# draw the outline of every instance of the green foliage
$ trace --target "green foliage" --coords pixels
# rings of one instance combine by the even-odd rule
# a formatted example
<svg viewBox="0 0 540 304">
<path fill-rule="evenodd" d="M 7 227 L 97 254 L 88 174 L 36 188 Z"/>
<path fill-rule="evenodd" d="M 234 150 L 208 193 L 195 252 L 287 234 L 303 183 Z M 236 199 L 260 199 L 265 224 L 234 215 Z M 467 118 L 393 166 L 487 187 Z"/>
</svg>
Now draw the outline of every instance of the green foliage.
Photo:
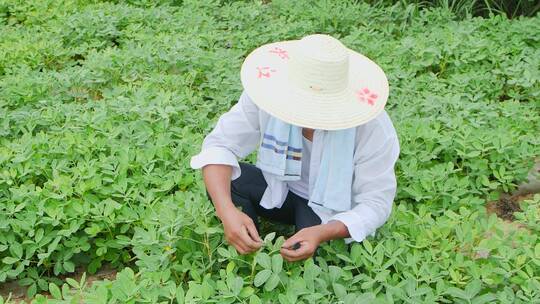
<svg viewBox="0 0 540 304">
<path fill-rule="evenodd" d="M 493 14 L 502 14 L 512 18 L 523 16 L 535 16 L 540 10 L 540 3 L 535 0 L 385 0 L 381 1 L 367 1 L 374 4 L 381 4 L 385 5 L 392 4 L 399 2 L 407 4 L 413 4 L 420 7 L 429 8 L 437 7 L 452 11 L 457 16 L 461 18 L 466 18 L 472 16 L 480 16 L 487 17 Z"/>
<path fill-rule="evenodd" d="M 521 203 L 521 207 L 522 211 L 514 213 L 516 220 L 532 231 L 536 233 L 540 233 L 540 195 L 536 195 L 531 199 L 525 200 Z M 540 255 L 540 246 L 536 246 L 536 252 L 539 257 Z"/>
<path fill-rule="evenodd" d="M 516 218 L 528 228 L 507 232 L 495 216 L 488 217 L 482 209 L 485 202 L 513 189 L 524 179 L 534 157 L 539 155 L 540 17 L 509 20 L 503 16 L 457 20 L 449 9 L 420 10 L 418 5 L 400 3 L 387 7 L 341 1 L 274 1 L 270 3 L 215 1 L 30 1 L 0 0 L 0 219 L 0 282 L 17 279 L 31 295 L 48 290 L 54 300 L 37 294 L 34 303 L 84 302 L 89 303 L 312 303 L 412 303 L 431 302 L 478 303 L 501 302 L 532 303 L 540 300 L 540 251 L 538 235 L 538 198 L 528 201 Z M 256 254 L 242 257 L 224 243 L 222 230 L 205 195 L 200 174 L 189 169 L 189 157 L 199 151 L 201 142 L 219 115 L 235 103 L 241 90 L 238 72 L 244 56 L 262 43 L 299 37 L 312 32 L 332 33 L 350 47 L 376 60 L 387 73 L 392 88 L 388 108 L 399 135 L 402 152 L 397 167 L 399 190 L 393 215 L 374 238 L 347 247 L 341 240 L 324 245 L 317 262 L 285 263 L 277 253 L 284 237 L 267 234 L 264 248 Z M 82 267 L 91 274 L 107 263 L 120 270 L 116 280 L 88 284 L 84 281 L 58 279 Z"/>
</svg>

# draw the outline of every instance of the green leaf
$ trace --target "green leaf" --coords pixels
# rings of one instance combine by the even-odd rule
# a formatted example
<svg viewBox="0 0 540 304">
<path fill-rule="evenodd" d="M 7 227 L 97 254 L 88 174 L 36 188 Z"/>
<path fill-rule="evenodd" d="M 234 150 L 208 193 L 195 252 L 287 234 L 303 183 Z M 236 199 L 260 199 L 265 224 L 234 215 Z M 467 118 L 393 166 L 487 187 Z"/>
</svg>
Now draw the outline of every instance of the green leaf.
<svg viewBox="0 0 540 304">
<path fill-rule="evenodd" d="M 28 278 L 24 278 L 18 281 L 19 285 L 24 286 L 28 286 L 36 281 L 32 278 L 26 277 Z"/>
<path fill-rule="evenodd" d="M 230 287 L 232 292 L 236 295 L 238 295 L 241 291 L 243 287 L 244 282 L 242 278 L 240 277 L 235 277 L 232 279 L 232 283 Z"/>
<path fill-rule="evenodd" d="M 83 274 L 81 276 L 79 283 L 80 286 L 85 286 L 86 280 L 87 275 L 86 272 L 83 272 Z"/>
<path fill-rule="evenodd" d="M 107 290 L 105 286 L 101 285 L 96 289 L 96 296 L 99 298 L 103 299 L 107 299 Z M 68 298 L 71 294 L 72 293 L 71 289 L 68 284 L 64 283 L 62 286 L 61 291 L 62 289 L 62 294 L 63 298 Z M 105 292 L 103 292 L 103 289 L 105 289 Z"/>
<path fill-rule="evenodd" d="M 35 242 L 38 243 L 43 239 L 44 234 L 44 230 L 41 228 L 37 230 L 35 236 Z"/>
<path fill-rule="evenodd" d="M 60 300 L 62 299 L 62 295 L 59 287 L 53 283 L 49 283 L 48 290 L 49 288 L 49 291 L 54 298 Z"/>
<path fill-rule="evenodd" d="M 346 288 L 342 285 L 337 283 L 333 283 L 332 285 L 334 290 L 334 292 L 339 299 L 343 299 L 347 294 L 347 292 Z"/>
<path fill-rule="evenodd" d="M 10 257 L 6 257 L 2 259 L 2 261 L 3 263 L 8 265 L 16 263 L 16 262 L 20 260 L 18 258 Z"/>
<path fill-rule="evenodd" d="M 218 254 L 223 257 L 228 258 L 230 258 L 230 255 L 228 250 L 222 247 L 218 247 L 217 250 Z"/>
<path fill-rule="evenodd" d="M 96 297 L 102 301 L 100 304 L 103 303 L 103 304 L 107 303 L 108 296 L 109 292 L 106 286 L 104 285 L 99 285 L 97 288 L 95 293 Z M 63 288 L 64 286 L 66 287 L 69 285 L 65 284 L 64 283 Z M 69 290 L 69 288 L 65 288 L 68 290 Z M 178 303 L 180 304 L 180 302 Z M 182 302 L 181 304 L 183 304 Z M 64 291 L 64 288 L 63 289 Z"/>
<path fill-rule="evenodd" d="M 258 287 L 264 284 L 272 274 L 272 271 L 268 269 L 265 269 L 257 273 L 254 279 L 254 284 L 257 288 Z"/>
<path fill-rule="evenodd" d="M 21 244 L 17 243 L 13 243 L 12 245 L 11 243 L 10 250 L 11 252 L 16 258 L 21 259 L 22 259 L 23 253 L 23 248 Z"/>
<path fill-rule="evenodd" d="M 233 273 L 236 266 L 237 265 L 233 262 L 235 261 L 231 261 L 227 264 L 226 271 L 228 273 Z"/>
<path fill-rule="evenodd" d="M 257 295 L 251 295 L 250 297 L 249 304 L 261 304 L 263 303 Z"/>
<path fill-rule="evenodd" d="M 280 280 L 279 276 L 275 273 L 272 273 L 272 274 L 268 280 L 267 280 L 265 285 L 264 288 L 266 291 L 270 291 L 274 290 L 277 286 L 279 284 Z"/>
<path fill-rule="evenodd" d="M 272 263 L 271 259 L 269 255 L 263 252 L 258 252 L 255 258 L 257 263 L 262 266 L 262 267 L 267 269 L 271 269 L 272 265 Z"/>
<path fill-rule="evenodd" d="M 122 205 L 113 200 L 109 198 L 104 201 L 103 202 L 104 206 L 105 206 L 103 214 L 105 216 L 109 216 L 116 210 L 120 209 L 122 206 Z"/>
<path fill-rule="evenodd" d="M 79 283 L 75 280 L 71 278 L 66 278 L 66 282 L 72 287 L 78 289 L 80 288 Z"/>
<path fill-rule="evenodd" d="M 70 273 L 75 271 L 75 266 L 73 262 L 69 261 L 66 261 L 63 263 L 63 267 L 67 272 L 71 272 Z"/>
<path fill-rule="evenodd" d="M 334 266 L 332 265 L 328 267 L 329 271 L 330 280 L 333 282 L 337 281 L 343 274 L 344 270 L 340 267 Z"/>
<path fill-rule="evenodd" d="M 37 281 L 37 285 L 39 289 L 44 290 L 48 290 L 48 283 L 45 279 L 41 278 L 40 277 Z"/>
<path fill-rule="evenodd" d="M 270 243 L 274 240 L 276 233 L 274 232 L 267 234 L 264 239 L 264 243 L 266 244 Z"/>
<path fill-rule="evenodd" d="M 175 298 L 178 304 L 184 304 L 185 293 L 183 287 L 182 289 L 182 285 L 179 284 L 177 287 L 176 292 L 176 298 Z"/>
<path fill-rule="evenodd" d="M 37 287 L 36 283 L 33 283 L 27 290 L 27 297 L 29 298 L 33 298 L 37 292 Z"/>
<path fill-rule="evenodd" d="M 465 292 L 468 296 L 469 299 L 472 299 L 481 289 L 481 281 L 479 280 L 474 280 L 468 284 L 465 288 Z"/>
<path fill-rule="evenodd" d="M 277 274 L 279 274 L 279 272 L 281 272 L 283 264 L 283 259 L 281 255 L 280 254 L 276 254 L 272 256 L 272 271 Z"/>
<path fill-rule="evenodd" d="M 448 294 L 456 298 L 465 299 L 469 299 L 469 297 L 466 292 L 458 288 L 454 287 L 449 287 L 446 292 Z"/>
<path fill-rule="evenodd" d="M 101 259 L 99 258 L 95 258 L 97 259 L 93 259 L 88 265 L 87 269 L 90 274 L 95 274 L 97 271 L 101 266 Z"/>
<path fill-rule="evenodd" d="M 363 240 L 362 243 L 364 247 L 368 253 L 372 254 L 373 250 L 373 248 L 370 242 L 368 241 L 370 240 Z"/>
<path fill-rule="evenodd" d="M 374 280 L 369 280 L 361 284 L 361 289 L 371 289 L 375 282 L 376 284 L 376 281 Z"/>
<path fill-rule="evenodd" d="M 58 276 L 63 270 L 63 269 L 61 261 L 59 261 L 55 263 L 53 271 L 54 271 L 54 275 Z"/>
<path fill-rule="evenodd" d="M 341 254 L 336 254 L 337 257 L 347 262 L 348 263 L 353 263 L 353 262 L 348 256 Z"/>
<path fill-rule="evenodd" d="M 242 289 L 239 295 L 242 298 L 246 298 L 252 295 L 255 291 L 252 287 L 248 286 L 247 286 L 243 288 Z"/>
<path fill-rule="evenodd" d="M 496 301 L 497 300 L 497 296 L 496 295 L 491 293 L 489 293 L 473 298 L 471 302 L 473 304 L 479 304 L 492 303 Z"/>
</svg>

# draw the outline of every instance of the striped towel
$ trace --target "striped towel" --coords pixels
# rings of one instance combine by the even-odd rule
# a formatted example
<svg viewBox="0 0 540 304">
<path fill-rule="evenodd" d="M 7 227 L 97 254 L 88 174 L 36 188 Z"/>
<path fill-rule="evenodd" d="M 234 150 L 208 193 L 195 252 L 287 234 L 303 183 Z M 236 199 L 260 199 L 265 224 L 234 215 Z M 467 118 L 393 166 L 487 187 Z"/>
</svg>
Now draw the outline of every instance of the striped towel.
<svg viewBox="0 0 540 304">
<path fill-rule="evenodd" d="M 291 181 L 300 179 L 302 154 L 302 130 L 301 128 L 284 122 L 276 118 L 270 118 L 264 133 L 258 155 L 257 165 L 261 170 L 274 175 L 282 181 Z"/>
<path fill-rule="evenodd" d="M 286 186 L 285 182 L 299 180 L 301 175 L 302 147 L 302 128 L 284 122 L 271 116 L 265 129 L 258 154 L 257 165 L 263 172 L 268 185 L 269 194 L 272 198 L 272 205 L 262 206 L 268 209 L 281 207 L 287 191 L 283 191 Z M 314 189 L 310 189 L 310 203 L 322 206 L 326 208 L 338 211 L 346 211 L 351 209 L 351 190 L 353 174 L 353 157 L 355 144 L 356 128 L 334 131 L 325 131 L 323 139 L 323 149 L 320 167 L 314 185 Z"/>
</svg>

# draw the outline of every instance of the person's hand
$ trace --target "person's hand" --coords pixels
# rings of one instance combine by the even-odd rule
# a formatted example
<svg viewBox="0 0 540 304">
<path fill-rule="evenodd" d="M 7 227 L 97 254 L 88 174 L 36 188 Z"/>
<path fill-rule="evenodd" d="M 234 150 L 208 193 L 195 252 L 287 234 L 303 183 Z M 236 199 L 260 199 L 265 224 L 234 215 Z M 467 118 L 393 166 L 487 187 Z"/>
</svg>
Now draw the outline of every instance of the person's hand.
<svg viewBox="0 0 540 304">
<path fill-rule="evenodd" d="M 316 225 L 318 226 L 314 226 L 302 229 L 285 241 L 282 246 L 280 252 L 284 259 L 290 262 L 295 261 L 303 260 L 313 256 L 320 243 L 322 242 L 321 235 L 321 225 Z"/>
<path fill-rule="evenodd" d="M 262 245 L 262 241 L 259 235 L 252 219 L 247 215 L 233 206 L 232 206 L 225 209 L 218 215 L 223 224 L 226 241 L 230 244 L 233 245 L 240 254 L 247 254 L 258 250 Z"/>
</svg>

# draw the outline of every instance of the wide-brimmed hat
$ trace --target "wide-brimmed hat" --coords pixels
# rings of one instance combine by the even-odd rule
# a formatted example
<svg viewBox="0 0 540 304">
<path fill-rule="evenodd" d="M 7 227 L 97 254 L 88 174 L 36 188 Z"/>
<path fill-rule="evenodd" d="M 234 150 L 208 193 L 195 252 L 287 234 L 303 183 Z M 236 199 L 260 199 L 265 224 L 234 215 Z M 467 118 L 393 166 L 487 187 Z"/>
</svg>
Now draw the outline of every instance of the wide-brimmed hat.
<svg viewBox="0 0 540 304">
<path fill-rule="evenodd" d="M 291 124 L 312 129 L 334 130 L 350 128 L 366 123 L 377 116 L 383 110 L 389 94 L 388 81 L 382 69 L 373 61 L 361 54 L 346 47 L 338 40 L 328 35 L 314 34 L 298 40 L 281 41 L 263 45 L 251 52 L 246 58 L 241 69 L 241 79 L 244 89 L 256 105 L 271 115 Z"/>
</svg>

